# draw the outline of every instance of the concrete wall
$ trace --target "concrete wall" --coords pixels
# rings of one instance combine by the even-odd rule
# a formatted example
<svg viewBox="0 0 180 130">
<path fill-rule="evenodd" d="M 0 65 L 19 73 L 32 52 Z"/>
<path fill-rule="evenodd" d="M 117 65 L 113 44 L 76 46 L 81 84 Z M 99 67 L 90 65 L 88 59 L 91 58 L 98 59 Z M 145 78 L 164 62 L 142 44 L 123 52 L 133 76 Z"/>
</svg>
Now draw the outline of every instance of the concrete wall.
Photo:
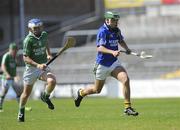
<svg viewBox="0 0 180 130">
<path fill-rule="evenodd" d="M 119 26 L 121 29 L 126 39 L 132 43 L 149 42 L 173 42 L 180 41 L 180 25 L 179 27 L 180 19 L 180 15 L 178 16 L 153 16 L 141 15 L 139 16 L 128 16 L 121 19 L 120 20 Z"/>
</svg>

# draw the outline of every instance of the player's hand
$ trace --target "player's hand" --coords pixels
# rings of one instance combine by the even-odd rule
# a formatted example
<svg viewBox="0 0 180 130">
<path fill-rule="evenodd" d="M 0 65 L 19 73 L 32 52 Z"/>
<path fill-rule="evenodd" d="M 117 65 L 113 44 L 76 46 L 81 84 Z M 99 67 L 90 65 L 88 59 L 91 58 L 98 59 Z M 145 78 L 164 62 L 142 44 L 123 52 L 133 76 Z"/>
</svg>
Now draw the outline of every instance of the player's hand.
<svg viewBox="0 0 180 130">
<path fill-rule="evenodd" d="M 50 60 L 53 58 L 52 55 L 47 55 L 47 59 Z"/>
<path fill-rule="evenodd" d="M 47 65 L 45 64 L 38 64 L 37 67 L 38 69 L 45 70 L 47 67 Z"/>
<path fill-rule="evenodd" d="M 20 78 L 21 77 L 17 76 L 15 78 L 14 76 L 14 80 L 17 84 L 19 82 Z"/>
<path fill-rule="evenodd" d="M 8 74 L 6 74 L 6 78 L 7 80 L 11 79 L 11 76 Z"/>
<path fill-rule="evenodd" d="M 120 51 L 113 51 L 113 53 L 112 53 L 114 57 L 116 57 L 120 55 Z"/>
<path fill-rule="evenodd" d="M 127 55 L 131 54 L 131 50 L 129 49 L 127 49 L 126 52 L 126 54 L 129 54 Z"/>
</svg>

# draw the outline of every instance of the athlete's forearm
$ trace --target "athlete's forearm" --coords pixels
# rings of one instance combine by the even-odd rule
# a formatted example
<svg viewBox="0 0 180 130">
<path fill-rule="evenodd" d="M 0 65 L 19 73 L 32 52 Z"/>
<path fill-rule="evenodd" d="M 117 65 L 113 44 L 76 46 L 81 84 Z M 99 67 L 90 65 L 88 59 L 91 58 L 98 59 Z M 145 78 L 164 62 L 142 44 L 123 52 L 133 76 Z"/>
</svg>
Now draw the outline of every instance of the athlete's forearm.
<svg viewBox="0 0 180 130">
<path fill-rule="evenodd" d="M 2 64 L 2 70 L 4 74 L 5 72 L 5 75 L 11 76 L 10 75 L 7 70 L 5 64 Z"/>
<path fill-rule="evenodd" d="M 25 62 L 35 67 L 39 66 L 38 65 L 38 63 L 37 63 L 31 59 L 31 58 L 27 56 L 23 56 L 24 62 Z"/>
<path fill-rule="evenodd" d="M 51 56 L 51 53 L 49 48 L 46 49 L 46 54 Z"/>
<path fill-rule="evenodd" d="M 100 45 L 97 49 L 97 51 L 104 53 L 111 54 L 113 54 L 114 51 L 106 48 L 107 47 L 101 46 Z"/>
<path fill-rule="evenodd" d="M 129 49 L 125 41 L 123 41 L 125 40 L 121 41 L 120 46 L 121 44 L 121 48 L 122 46 L 125 50 L 129 50 Z"/>
</svg>

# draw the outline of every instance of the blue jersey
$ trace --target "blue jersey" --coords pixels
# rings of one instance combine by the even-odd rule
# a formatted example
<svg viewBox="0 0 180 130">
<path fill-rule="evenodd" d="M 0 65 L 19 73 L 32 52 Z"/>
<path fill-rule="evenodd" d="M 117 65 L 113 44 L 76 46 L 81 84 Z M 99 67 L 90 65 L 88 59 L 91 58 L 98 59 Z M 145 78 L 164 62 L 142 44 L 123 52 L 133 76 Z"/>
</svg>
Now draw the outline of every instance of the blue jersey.
<svg viewBox="0 0 180 130">
<path fill-rule="evenodd" d="M 97 47 L 102 46 L 103 46 L 108 49 L 116 51 L 118 50 L 118 44 L 124 39 L 122 35 L 121 36 L 121 31 L 117 28 L 113 31 L 108 28 L 106 24 L 102 25 L 104 26 L 101 26 L 99 30 L 97 35 L 97 39 L 96 43 Z M 98 52 L 96 58 L 96 63 L 109 67 L 110 66 L 117 60 L 117 57 L 115 57 L 111 54 L 107 54 L 100 52 Z"/>
</svg>

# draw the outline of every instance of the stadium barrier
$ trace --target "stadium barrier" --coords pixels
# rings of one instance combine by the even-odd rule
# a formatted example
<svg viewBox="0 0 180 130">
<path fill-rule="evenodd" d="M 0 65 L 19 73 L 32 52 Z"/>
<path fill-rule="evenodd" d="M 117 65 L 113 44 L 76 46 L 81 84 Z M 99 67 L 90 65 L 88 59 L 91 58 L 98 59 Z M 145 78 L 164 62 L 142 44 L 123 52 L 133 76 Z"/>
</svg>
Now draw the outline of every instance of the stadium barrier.
<svg viewBox="0 0 180 130">
<path fill-rule="evenodd" d="M 168 80 L 158 79 L 155 79 L 151 80 L 132 80 L 130 81 L 131 87 L 131 97 L 134 98 L 159 98 L 176 97 L 180 97 L 180 81 L 179 79 L 175 80 Z M 108 78 L 106 83 L 100 94 L 91 95 L 94 96 L 100 96 L 112 98 L 123 98 L 122 91 L 121 83 L 112 78 Z M 85 83 L 83 84 L 58 84 L 56 87 L 54 92 L 52 96 L 57 97 L 55 98 L 66 97 L 74 97 L 74 96 L 79 88 L 83 88 L 93 83 Z M 38 86 L 44 86 L 42 85 L 44 84 L 40 85 L 38 81 L 37 84 L 35 86 L 33 97 L 34 98 L 38 98 L 42 89 L 42 88 Z"/>
<path fill-rule="evenodd" d="M 131 83 L 131 97 L 134 98 L 167 98 L 180 97 L 180 80 L 178 79 L 167 80 L 159 79 L 156 79 L 152 80 L 131 80 L 130 85 Z M 76 84 L 57 84 L 57 85 L 51 96 L 51 97 L 58 98 L 69 98 L 74 97 L 74 96 L 79 88 L 81 88 L 88 87 L 86 86 L 93 84 L 91 83 L 78 84 L 74 83 Z M 119 98 L 123 98 L 122 92 L 122 88 L 121 83 L 112 78 L 108 78 L 106 83 L 100 94 L 95 94 L 90 96 L 90 97 L 94 96 L 93 97 L 99 96 L 97 97 Z M 41 81 L 37 81 L 34 86 L 31 96 L 32 99 L 39 99 L 40 95 L 41 91 L 42 92 L 45 85 L 45 83 Z M 6 99 L 11 99 L 16 98 L 14 91 L 13 91 L 11 87 L 7 94 Z"/>
</svg>

